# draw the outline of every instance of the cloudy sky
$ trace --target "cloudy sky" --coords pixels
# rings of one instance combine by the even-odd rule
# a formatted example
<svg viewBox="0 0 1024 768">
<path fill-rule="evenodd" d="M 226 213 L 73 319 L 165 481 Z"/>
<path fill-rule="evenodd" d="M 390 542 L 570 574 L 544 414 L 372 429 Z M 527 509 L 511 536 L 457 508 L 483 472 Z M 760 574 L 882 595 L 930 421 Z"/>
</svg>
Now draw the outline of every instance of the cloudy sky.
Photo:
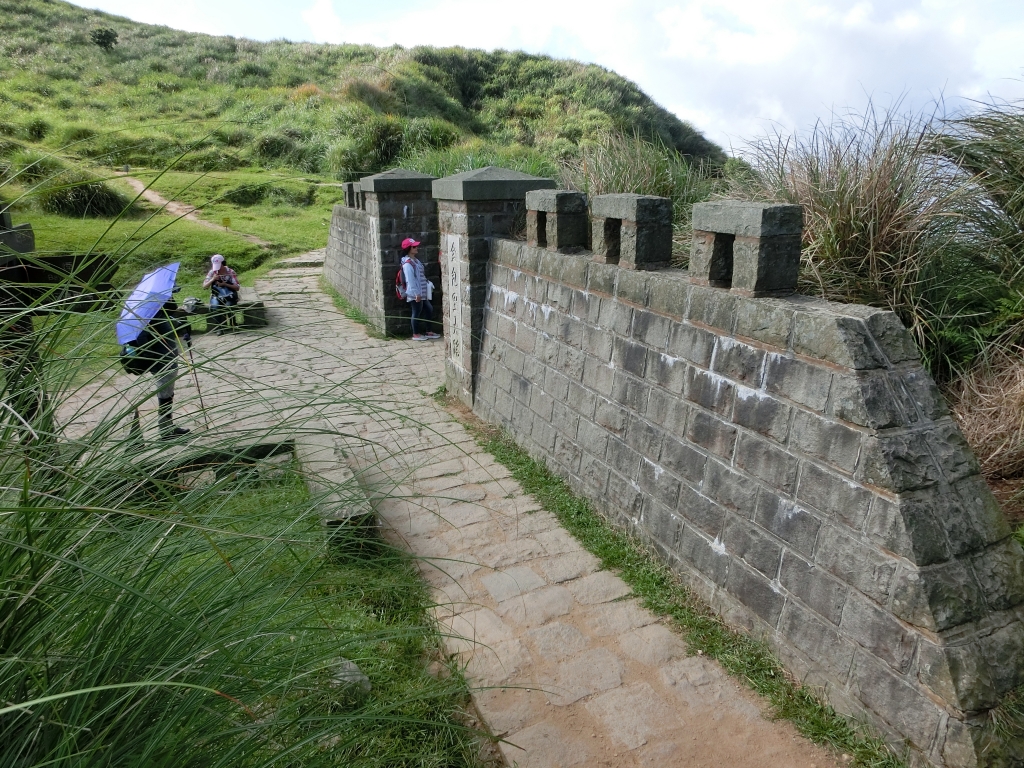
<svg viewBox="0 0 1024 768">
<path fill-rule="evenodd" d="M 1024 98 L 1024 8 L 1022 0 L 685 0 L 519 0 L 512 4 L 483 0 L 145 0 L 86 0 L 82 4 L 135 19 L 186 30 L 259 39 L 413 45 L 422 44 L 517 49 L 598 63 L 636 81 L 655 100 L 727 147 L 741 148 L 745 141 L 773 128 L 789 132 L 848 109 L 863 110 L 869 99 L 882 107 L 899 100 L 905 110 L 929 110 L 941 98 L 946 110 L 969 108 L 976 100 Z"/>
</svg>

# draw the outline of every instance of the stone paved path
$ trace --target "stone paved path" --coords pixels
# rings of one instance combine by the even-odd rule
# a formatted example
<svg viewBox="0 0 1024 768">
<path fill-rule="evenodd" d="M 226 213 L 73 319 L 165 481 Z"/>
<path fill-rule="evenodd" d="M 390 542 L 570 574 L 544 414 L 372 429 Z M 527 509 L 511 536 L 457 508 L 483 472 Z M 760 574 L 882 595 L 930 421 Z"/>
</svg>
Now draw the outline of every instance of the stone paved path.
<svg viewBox="0 0 1024 768">
<path fill-rule="evenodd" d="M 513 481 L 508 472 L 478 447 L 462 425 L 428 396 L 443 382 L 443 342 L 382 341 L 369 338 L 362 327 L 344 318 L 318 288 L 318 268 L 296 266 L 271 272 L 257 287 L 272 322 L 268 334 L 238 334 L 226 350 L 216 337 L 198 339 L 197 355 L 217 355 L 224 368 L 200 374 L 208 408 L 238 392 L 249 392 L 243 421 L 262 423 L 279 416 L 282 406 L 303 401 L 302 410 L 322 423 L 327 458 L 353 467 L 369 489 L 388 536 L 420 557 L 421 572 L 432 587 L 448 649 L 464 661 L 478 711 L 495 734 L 507 739 L 500 748 L 509 765 L 540 767 L 573 766 L 791 766 L 806 768 L 836 765 L 835 758 L 798 736 L 792 726 L 762 717 L 763 702 L 728 677 L 717 664 L 699 656 L 688 656 L 680 637 L 630 596 L 630 587 L 599 564 Z M 367 404 L 357 407 L 335 400 L 359 397 Z M 332 403 L 315 396 L 330 391 Z"/>
</svg>

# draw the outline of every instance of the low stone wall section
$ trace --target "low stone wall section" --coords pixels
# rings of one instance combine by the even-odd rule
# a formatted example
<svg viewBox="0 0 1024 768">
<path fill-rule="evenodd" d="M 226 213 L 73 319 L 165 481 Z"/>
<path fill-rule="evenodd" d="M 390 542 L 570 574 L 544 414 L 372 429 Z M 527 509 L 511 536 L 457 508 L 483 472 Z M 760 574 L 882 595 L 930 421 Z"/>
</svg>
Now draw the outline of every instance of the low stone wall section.
<svg viewBox="0 0 1024 768">
<path fill-rule="evenodd" d="M 647 540 L 726 620 L 766 639 L 793 673 L 822 691 L 833 707 L 880 727 L 893 743 L 910 745 L 913 763 L 947 766 L 998 765 L 1013 749 L 996 738 L 988 713 L 1022 678 L 1024 577 L 1022 553 L 905 329 L 891 312 L 800 297 L 753 298 L 691 281 L 685 270 L 635 271 L 595 262 L 592 255 L 559 253 L 507 240 L 492 240 L 474 411 L 506 429 L 610 518 Z"/>
<path fill-rule="evenodd" d="M 379 324 L 383 323 L 383 314 L 378 296 L 380 290 L 376 276 L 381 268 L 374 265 L 370 248 L 369 219 L 365 211 L 340 205 L 334 205 L 324 265 L 324 276 L 329 285 L 337 291 L 355 307 Z"/>
</svg>

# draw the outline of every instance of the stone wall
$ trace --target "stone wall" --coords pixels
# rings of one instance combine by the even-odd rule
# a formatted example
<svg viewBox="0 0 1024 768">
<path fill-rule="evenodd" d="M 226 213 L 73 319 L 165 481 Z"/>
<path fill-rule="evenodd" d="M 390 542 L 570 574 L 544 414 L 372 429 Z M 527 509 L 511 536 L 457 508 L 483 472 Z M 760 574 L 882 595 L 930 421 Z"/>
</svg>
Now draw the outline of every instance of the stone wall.
<svg viewBox="0 0 1024 768">
<path fill-rule="evenodd" d="M 327 282 L 353 305 L 369 317 L 377 328 L 383 327 L 383 307 L 379 294 L 381 289 L 375 277 L 381 268 L 374 263 L 375 259 L 370 250 L 369 219 L 364 210 L 335 204 L 333 211 L 323 273 Z"/>
<path fill-rule="evenodd" d="M 396 296 L 395 279 L 402 258 L 401 242 L 409 236 L 421 242 L 419 257 L 424 264 L 427 278 L 439 288 L 434 297 L 435 305 L 442 301 L 438 252 L 437 206 L 430 193 L 434 177 L 415 172 L 393 169 L 345 185 L 345 205 L 335 205 L 325 259 L 324 273 L 329 283 L 366 316 L 377 330 L 388 335 L 409 335 L 411 331 L 408 304 Z"/>
<path fill-rule="evenodd" d="M 665 268 L 671 256 L 669 200 L 633 195 L 587 196 L 553 189 L 553 181 L 487 167 L 439 180 L 394 170 L 349 186 L 346 206 L 336 208 L 325 268 L 329 281 L 385 330 L 404 308 L 392 301 L 398 244 L 410 234 L 440 249 L 441 264 L 423 259 L 447 297 L 435 296 L 435 310 L 445 318 L 447 388 L 486 420 L 505 426 L 525 449 L 548 464 L 609 518 L 645 539 L 727 621 L 765 639 L 797 678 L 818 689 L 837 710 L 875 725 L 895 746 L 908 748 L 912 764 L 951 767 L 1024 765 L 1024 741 L 999 736 L 990 714 L 1004 695 L 1024 681 L 1024 557 L 906 330 L 891 312 L 794 296 L 803 212 L 797 207 L 712 202 L 695 207 L 691 272 Z M 521 220 L 528 242 L 505 240 Z"/>
<path fill-rule="evenodd" d="M 726 620 L 766 639 L 798 679 L 819 688 L 838 711 L 869 721 L 897 745 L 909 744 L 913 763 L 941 766 L 1020 765 L 1005 756 L 1016 748 L 996 739 L 987 712 L 1022 679 L 1024 558 L 907 332 L 891 312 L 800 297 L 751 298 L 765 278 L 754 275 L 739 292 L 697 283 L 685 270 L 639 271 L 596 261 L 591 253 L 563 253 L 507 240 L 492 240 L 473 408 L 479 416 L 507 428 L 520 444 L 566 479 L 610 518 L 646 539 Z M 773 242 L 746 244 L 747 252 L 780 259 Z"/>
</svg>

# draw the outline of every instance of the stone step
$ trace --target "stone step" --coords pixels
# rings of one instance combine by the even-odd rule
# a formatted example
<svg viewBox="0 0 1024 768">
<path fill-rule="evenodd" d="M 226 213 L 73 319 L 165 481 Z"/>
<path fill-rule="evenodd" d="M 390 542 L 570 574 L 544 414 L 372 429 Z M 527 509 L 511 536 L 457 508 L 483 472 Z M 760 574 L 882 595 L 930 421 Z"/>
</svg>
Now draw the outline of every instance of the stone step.
<svg viewBox="0 0 1024 768">
<path fill-rule="evenodd" d="M 316 268 L 324 266 L 325 257 L 322 251 L 315 252 L 287 258 L 276 263 L 275 269 L 288 268 Z"/>
<path fill-rule="evenodd" d="M 273 269 L 268 273 L 268 277 L 278 278 L 283 277 L 298 277 L 317 276 L 322 273 L 322 266 L 316 267 L 299 267 L 293 268 L 289 267 L 283 268 L 279 267 Z"/>
</svg>

